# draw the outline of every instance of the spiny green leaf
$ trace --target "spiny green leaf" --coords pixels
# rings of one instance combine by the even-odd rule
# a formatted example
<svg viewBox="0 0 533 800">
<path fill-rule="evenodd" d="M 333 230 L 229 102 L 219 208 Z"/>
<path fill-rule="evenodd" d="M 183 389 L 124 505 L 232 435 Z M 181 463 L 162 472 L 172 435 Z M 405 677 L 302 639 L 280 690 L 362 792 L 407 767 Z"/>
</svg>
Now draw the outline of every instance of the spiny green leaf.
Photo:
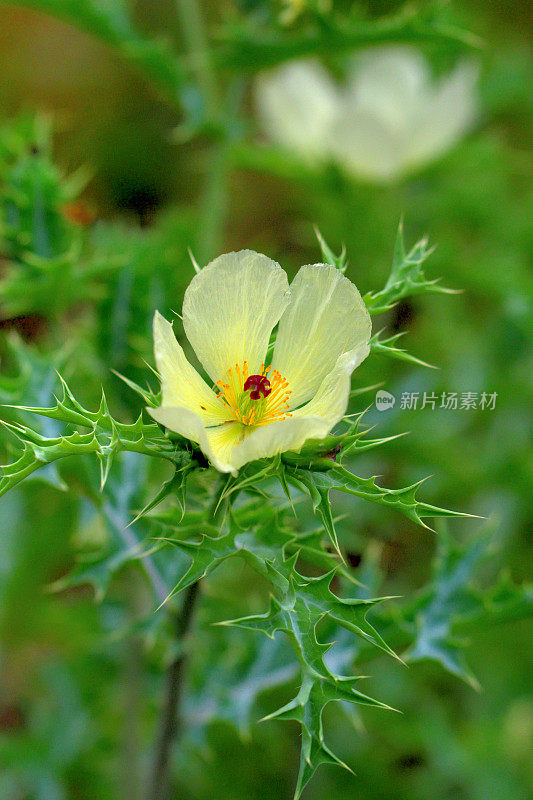
<svg viewBox="0 0 533 800">
<path fill-rule="evenodd" d="M 0 497 L 38 469 L 59 459 L 74 455 L 83 455 L 89 453 L 96 453 L 100 451 L 100 444 L 93 433 L 82 434 L 75 432 L 67 436 L 50 438 L 41 436 L 24 425 L 2 421 L 2 424 L 23 442 L 24 448 L 20 457 L 15 461 L 2 467 L 3 474 L 0 483 Z"/>
<path fill-rule="evenodd" d="M 384 385 L 384 381 L 379 383 L 368 386 L 353 388 L 350 393 L 350 399 L 375 390 L 378 389 Z"/>
<path fill-rule="evenodd" d="M 161 403 L 161 392 L 154 393 L 149 386 L 145 389 L 144 389 L 132 380 L 126 377 L 117 371 L 112 369 L 112 372 L 119 378 L 131 389 L 139 395 L 146 404 L 151 407 L 158 407 Z"/>
<path fill-rule="evenodd" d="M 378 355 L 383 355 L 393 359 L 400 360 L 420 366 L 436 369 L 436 367 L 414 356 L 402 348 L 396 347 L 396 343 L 404 334 L 404 332 L 397 333 L 386 339 L 380 339 L 381 332 L 377 332 L 371 339 L 370 342 L 372 352 Z"/>
<path fill-rule="evenodd" d="M 321 763 L 336 763 L 345 766 L 325 744 L 322 721 L 323 710 L 330 701 L 339 701 L 389 709 L 390 707 L 359 691 L 357 687 L 362 676 L 342 676 L 332 672 L 324 659 L 332 645 L 317 640 L 317 628 L 326 618 L 390 654 L 395 655 L 366 620 L 366 614 L 371 607 L 385 598 L 370 600 L 343 600 L 332 593 L 329 587 L 336 571 L 314 578 L 304 577 L 296 571 L 294 558 L 276 564 L 276 568 L 287 579 L 287 589 L 272 594 L 269 609 L 265 614 L 258 614 L 227 621 L 222 624 L 261 632 L 273 639 L 278 631 L 284 633 L 290 640 L 300 664 L 301 682 L 299 693 L 289 703 L 268 715 L 265 719 L 286 719 L 298 721 L 302 728 L 302 754 L 295 798 L 299 797 L 303 789 Z"/>
<path fill-rule="evenodd" d="M 175 546 L 190 557 L 191 561 L 187 569 L 182 575 L 172 590 L 167 596 L 167 600 L 179 593 L 206 576 L 215 569 L 224 561 L 238 552 L 234 542 L 235 533 L 231 530 L 214 538 L 203 533 L 198 541 L 183 540 L 161 537 L 160 542 Z"/>
<path fill-rule="evenodd" d="M 373 449 L 405 434 L 398 434 L 388 437 L 373 439 L 366 438 L 372 429 L 365 429 L 361 427 L 361 421 L 366 411 L 343 418 L 343 422 L 349 423 L 344 433 L 330 434 L 321 439 L 308 439 L 299 452 L 288 451 L 281 454 L 281 462 L 276 476 L 280 482 L 286 481 L 289 473 L 285 474 L 285 468 L 297 467 L 303 470 L 318 471 L 329 471 L 336 461 L 341 461 L 348 453 L 353 454 Z"/>
<path fill-rule="evenodd" d="M 319 514 L 324 526 L 326 532 L 334 548 L 341 558 L 342 558 L 330 504 L 328 489 L 315 481 L 310 471 L 298 470 L 297 474 L 293 471 L 288 473 L 289 479 L 291 483 L 304 491 L 307 490 L 311 499 L 314 511 Z"/>
<path fill-rule="evenodd" d="M 372 428 L 361 429 L 361 422 L 366 411 L 354 415 L 349 424 L 347 430 L 342 433 L 339 437 L 341 447 L 335 461 L 340 463 L 349 455 L 353 455 L 380 447 L 388 442 L 406 435 L 406 433 L 395 434 L 391 436 L 374 439 L 368 438 L 368 434 L 371 432 Z M 348 417 L 343 419 L 348 422 Z"/>
<path fill-rule="evenodd" d="M 367 478 L 360 478 L 338 464 L 334 464 L 328 472 L 321 472 L 313 473 L 313 478 L 315 485 L 320 487 L 322 491 L 328 491 L 334 489 L 377 503 L 396 509 L 413 521 L 427 528 L 423 520 L 427 518 L 446 517 L 472 517 L 473 515 L 441 508 L 419 501 L 416 496 L 418 488 L 425 481 L 422 480 L 410 486 L 400 489 L 388 489 L 377 485 L 375 477 Z"/>
<path fill-rule="evenodd" d="M 295 569 L 293 559 L 287 559 L 281 568 L 278 562 L 275 567 L 286 578 L 288 589 L 282 601 L 272 596 L 269 611 L 264 614 L 250 616 L 222 623 L 228 625 L 235 625 L 265 632 L 272 636 L 278 629 L 290 634 L 294 630 L 291 622 L 285 615 L 292 612 L 306 616 L 306 626 L 314 631 L 316 627 L 325 617 L 395 658 L 399 658 L 366 619 L 369 610 L 379 603 L 392 598 L 383 597 L 364 600 L 351 598 L 343 599 L 334 594 L 329 587 L 337 572 L 337 568 L 323 575 L 312 578 L 301 576 Z M 319 645 L 325 653 L 331 645 Z"/>
<path fill-rule="evenodd" d="M 14 413 L 7 410 L 9 405 L 13 406 L 24 398 L 28 402 L 43 405 L 54 401 L 54 390 L 57 380 L 56 370 L 63 367 L 69 356 L 70 347 L 64 348 L 51 358 L 42 356 L 32 347 L 25 344 L 18 336 L 12 334 L 6 337 L 6 353 L 7 361 L 13 361 L 14 375 L 0 374 L 0 403 L 4 404 L 6 421 L 20 421 L 28 424 L 32 422 L 32 427 L 41 435 L 55 437 L 61 433 L 61 426 L 58 422 L 46 418 L 38 419 L 28 413 Z M 59 475 L 55 464 L 51 464 L 39 471 L 39 478 L 48 482 L 64 490 L 65 486 Z"/>
<path fill-rule="evenodd" d="M 339 597 L 331 591 L 330 584 L 338 571 L 335 567 L 331 572 L 314 578 L 305 578 L 294 571 L 293 578 L 297 587 L 299 596 L 305 601 L 309 608 L 313 607 L 338 625 L 370 642 L 376 647 L 396 658 L 399 658 L 367 621 L 366 617 L 370 609 L 385 600 L 390 600 L 390 597 L 383 597 L 368 599 L 344 599 Z"/>
<path fill-rule="evenodd" d="M 268 716 L 298 720 L 302 726 L 303 753 L 297 797 L 318 765 L 325 760 L 338 761 L 325 744 L 322 727 L 322 712 L 326 704 L 334 700 L 385 708 L 389 706 L 359 691 L 358 686 L 361 676 L 344 676 L 335 672 L 334 661 L 326 662 L 332 644 L 318 640 L 318 628 L 323 624 L 341 628 L 356 636 L 366 645 L 397 657 L 383 638 L 367 620 L 367 612 L 386 598 L 342 598 L 331 590 L 331 583 L 346 570 L 332 553 L 322 551 L 320 563 L 327 571 L 316 577 L 301 575 L 296 566 L 300 558 L 314 564 L 321 547 L 320 534 L 297 534 L 288 524 L 285 511 L 255 499 L 240 506 L 234 504 L 225 516 L 220 531 L 211 531 L 206 517 L 200 514 L 195 522 L 177 528 L 174 536 L 159 537 L 160 546 L 173 545 L 188 556 L 189 562 L 170 595 L 177 593 L 211 572 L 224 561 L 235 556 L 240 557 L 268 580 L 272 587 L 269 610 L 265 612 L 219 622 L 223 626 L 235 627 L 262 633 L 272 640 L 281 631 L 291 643 L 300 666 L 301 688 L 296 698 L 291 703 Z M 270 477 L 260 463 L 251 469 L 253 474 Z M 246 491 L 251 474 L 247 474 L 238 488 Z M 196 539 L 186 538 L 187 531 L 195 531 Z M 231 481 L 232 489 L 237 489 L 237 482 Z M 310 473 L 300 470 L 306 478 Z"/>
<path fill-rule="evenodd" d="M 273 458 L 264 459 L 248 463 L 243 466 L 236 477 L 230 476 L 224 489 L 221 495 L 221 501 L 239 492 L 252 489 L 256 492 L 260 492 L 257 485 L 264 479 L 274 476 L 278 472 L 281 457 L 279 455 Z"/>
<path fill-rule="evenodd" d="M 368 451 L 381 446 L 389 442 L 407 435 L 407 432 L 375 439 L 367 439 L 362 437 L 368 432 L 350 437 L 346 435 L 342 450 L 339 454 L 338 461 L 342 461 L 345 457 Z"/>
<path fill-rule="evenodd" d="M 193 462 L 188 462 L 184 466 L 177 468 L 172 476 L 166 481 L 163 484 L 157 493 L 137 514 L 131 524 L 137 521 L 156 507 L 166 498 L 170 496 L 175 497 L 178 503 L 181 514 L 180 523 L 185 511 L 185 497 L 187 478 L 190 473 L 196 468 Z"/>
<path fill-rule="evenodd" d="M 394 253 L 392 269 L 386 284 L 382 291 L 369 293 L 363 298 L 371 315 L 377 315 L 391 309 L 404 297 L 428 292 L 451 293 L 455 292 L 440 285 L 438 279 L 430 281 L 426 279 L 422 266 L 423 262 L 433 253 L 433 248 L 429 248 L 427 238 L 423 238 L 416 243 L 410 251 L 406 254 L 403 235 L 403 222 L 399 226 Z"/>
<path fill-rule="evenodd" d="M 343 245 L 341 252 L 337 257 L 328 245 L 317 227 L 315 225 L 315 234 L 319 242 L 324 260 L 328 264 L 334 267 L 343 273 L 347 270 L 348 264 L 346 250 L 345 246 Z"/>
<path fill-rule="evenodd" d="M 276 475 L 285 493 L 290 495 L 289 484 L 309 495 L 315 512 L 319 515 L 332 545 L 342 559 L 328 492 L 334 489 L 358 496 L 373 502 L 396 508 L 410 519 L 425 527 L 424 519 L 445 516 L 472 516 L 467 514 L 439 508 L 420 501 L 416 497 L 417 489 L 423 481 L 401 489 L 388 489 L 377 485 L 375 478 L 359 478 L 335 461 L 355 452 L 371 449 L 397 437 L 389 437 L 373 440 L 363 438 L 366 432 L 358 429 L 362 414 L 359 414 L 344 434 L 328 436 L 321 440 L 307 442 L 299 453 L 284 452 L 279 460 L 263 467 L 259 461 L 249 465 L 250 474 L 229 481 L 227 493 L 240 488 L 246 488 L 254 479 L 258 481 Z"/>
<path fill-rule="evenodd" d="M 491 531 L 485 530 L 463 542 L 454 542 L 442 521 L 439 528 L 432 580 L 418 592 L 401 604 L 391 603 L 379 607 L 375 616 L 384 637 L 396 647 L 408 648 L 404 655 L 406 662 L 411 663 L 428 659 L 440 663 L 443 668 L 477 689 L 479 685 L 467 664 L 464 652 L 468 644 L 468 635 L 482 626 L 501 624 L 510 620 L 528 618 L 533 614 L 533 593 L 532 586 L 515 584 L 507 573 L 501 572 L 494 580 L 480 579 L 481 566 L 490 563 L 494 566 L 499 549 Z M 373 646 L 363 644 L 358 653 L 359 660 L 363 661 L 375 654 Z"/>
<path fill-rule="evenodd" d="M 354 682 L 351 678 L 346 680 L 346 688 L 339 686 L 332 693 L 330 684 L 312 680 L 308 675 L 303 681 L 301 688 L 296 698 L 278 711 L 266 716 L 263 720 L 276 719 L 296 720 L 302 726 L 302 741 L 299 773 L 294 798 L 298 800 L 303 790 L 319 766 L 326 763 L 337 765 L 351 772 L 350 768 L 328 748 L 325 742 L 322 717 L 324 709 L 330 700 L 341 700 L 345 702 L 366 704 L 364 700 L 365 696 L 358 692 L 356 701 L 352 695 L 356 690 L 350 688 Z M 368 705 L 375 705 L 371 701 Z"/>
<path fill-rule="evenodd" d="M 74 397 L 62 378 L 63 396 L 52 408 L 17 406 L 18 410 L 57 420 L 69 426 L 77 426 L 90 430 L 86 433 L 74 432 L 52 437 L 43 436 L 28 426 L 17 423 L 2 422 L 6 427 L 24 443 L 24 453 L 13 463 L 3 467 L 3 476 L 0 482 L 0 496 L 40 467 L 66 457 L 94 453 L 100 461 L 102 488 L 106 482 L 113 459 L 117 453 L 124 451 L 134 452 L 171 461 L 178 468 L 194 464 L 189 451 L 180 449 L 162 434 L 158 424 L 143 422 L 142 415 L 132 424 L 120 423 L 111 416 L 104 394 L 97 412 L 86 410 Z"/>
</svg>

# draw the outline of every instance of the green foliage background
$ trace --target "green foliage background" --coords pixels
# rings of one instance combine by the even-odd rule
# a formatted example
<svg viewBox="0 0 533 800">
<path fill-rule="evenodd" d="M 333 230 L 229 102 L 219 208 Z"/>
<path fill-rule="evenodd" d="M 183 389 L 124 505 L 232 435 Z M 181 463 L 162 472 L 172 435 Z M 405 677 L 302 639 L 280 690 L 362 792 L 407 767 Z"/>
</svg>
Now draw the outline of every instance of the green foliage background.
<svg viewBox="0 0 533 800">
<path fill-rule="evenodd" d="M 438 371 L 375 351 L 355 373 L 354 388 L 383 384 L 388 391 L 498 392 L 495 411 L 395 410 L 379 413 L 373 405 L 362 419 L 379 439 L 410 432 L 376 449 L 354 451 L 349 467 L 394 489 L 433 476 L 421 489 L 425 503 L 487 517 L 444 521 L 431 533 L 390 507 L 337 491 L 331 496 L 340 544 L 360 585 L 343 590 L 348 599 L 402 596 L 369 612 L 369 623 L 410 664 L 408 668 L 327 620 L 322 641 L 336 640 L 328 664 L 345 675 L 353 662 L 370 676 L 362 689 L 403 714 L 367 707 L 328 706 L 324 716 L 327 742 L 356 775 L 325 765 L 304 791 L 303 797 L 374 800 L 526 800 L 532 789 L 533 700 L 527 686 L 531 630 L 524 611 L 531 560 L 531 362 L 531 165 L 527 152 L 532 103 L 526 4 L 510 1 L 498 3 L 335 3 L 332 13 L 309 1 L 293 25 L 280 23 L 281 4 L 266 2 L 217 3 L 40 0 L 0 5 L 2 126 L 0 132 L 0 292 L 1 344 L 0 403 L 50 408 L 60 390 L 59 371 L 84 409 L 98 409 L 103 384 L 108 404 L 95 413 L 100 463 L 89 456 L 50 463 L 0 501 L 0 798 L 144 798 L 166 666 L 176 653 L 171 617 L 154 609 L 190 564 L 181 547 L 158 548 L 147 563 L 131 547 L 173 530 L 182 510 L 170 502 L 125 528 L 169 476 L 168 465 L 128 452 L 113 459 L 113 419 L 134 425 L 117 436 L 137 443 L 135 422 L 145 403 L 110 371 L 144 385 L 151 357 L 150 326 L 154 307 L 171 317 L 193 273 L 188 248 L 201 265 L 221 252 L 248 247 L 267 253 L 290 271 L 320 258 L 313 222 L 335 253 L 345 244 L 349 274 L 364 295 L 386 284 L 400 217 L 409 246 L 426 232 L 437 247 L 424 265 L 425 274 L 463 293 L 413 295 L 378 319 L 384 338 L 405 331 L 408 351 Z M 475 128 L 451 153 L 416 175 L 386 187 L 355 182 L 331 165 L 313 169 L 262 140 L 253 113 L 251 84 L 257 70 L 308 53 L 337 61 L 361 46 L 395 40 L 422 47 L 438 72 L 472 51 L 482 62 L 481 115 Z M 211 555 L 220 567 L 205 578 L 189 647 L 189 673 L 183 705 L 184 734 L 173 755 L 173 798 L 227 800 L 291 797 L 296 781 L 301 733 L 297 724 L 258 720 L 292 700 L 298 690 L 294 660 L 285 640 L 255 633 L 268 606 L 268 583 L 251 570 L 261 533 L 246 560 L 224 560 L 224 549 Z M 2 420 L 53 439 L 64 432 L 58 419 L 2 408 Z M 188 507 L 185 522 L 193 527 L 212 488 L 206 476 L 194 475 L 197 506 Z M 302 499 L 297 508 L 302 530 L 320 530 L 310 504 Z M 3 462 L 12 462 L 21 450 L 8 430 L 0 434 Z M 375 398 L 373 391 L 354 396 L 352 412 L 363 411 Z M 212 625 L 251 616 L 245 628 Z M 343 473 L 324 478 L 342 489 Z M 152 423 L 142 435 L 161 437 Z"/>
</svg>

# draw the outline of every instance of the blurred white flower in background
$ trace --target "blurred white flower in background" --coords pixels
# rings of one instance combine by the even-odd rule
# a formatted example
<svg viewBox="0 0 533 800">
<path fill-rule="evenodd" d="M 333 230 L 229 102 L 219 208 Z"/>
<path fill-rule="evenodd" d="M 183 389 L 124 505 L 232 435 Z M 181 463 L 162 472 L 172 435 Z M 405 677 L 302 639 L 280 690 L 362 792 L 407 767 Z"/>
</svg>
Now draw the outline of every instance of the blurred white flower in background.
<svg viewBox="0 0 533 800">
<path fill-rule="evenodd" d="M 422 54 L 411 48 L 389 47 L 370 51 L 355 59 L 348 72 L 346 83 L 339 87 L 319 63 L 312 61 L 293 62 L 259 77 L 256 88 L 257 110 L 265 131 L 271 139 L 313 161 L 334 161 L 347 171 L 360 178 L 379 181 L 394 180 L 431 162 L 449 150 L 471 126 L 477 115 L 476 88 L 478 69 L 475 63 L 463 61 L 441 79 L 433 79 L 428 63 Z"/>
<path fill-rule="evenodd" d="M 272 139 L 312 160 L 320 160 L 328 157 L 328 142 L 339 115 L 341 96 L 329 75 L 321 65 L 313 61 L 295 61 L 260 77 L 257 83 L 257 106 L 267 134 Z"/>
</svg>

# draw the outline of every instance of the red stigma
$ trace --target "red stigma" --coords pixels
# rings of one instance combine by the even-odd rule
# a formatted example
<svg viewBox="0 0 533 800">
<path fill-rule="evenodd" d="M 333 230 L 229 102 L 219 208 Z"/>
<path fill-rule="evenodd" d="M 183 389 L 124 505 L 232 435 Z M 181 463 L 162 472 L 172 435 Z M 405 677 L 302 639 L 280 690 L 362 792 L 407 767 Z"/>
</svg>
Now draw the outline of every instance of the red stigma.
<svg viewBox="0 0 533 800">
<path fill-rule="evenodd" d="M 271 386 L 269 380 L 263 375 L 250 375 L 244 384 L 244 391 L 250 391 L 250 398 L 254 400 L 259 400 L 261 397 L 266 398 L 271 392 Z"/>
</svg>

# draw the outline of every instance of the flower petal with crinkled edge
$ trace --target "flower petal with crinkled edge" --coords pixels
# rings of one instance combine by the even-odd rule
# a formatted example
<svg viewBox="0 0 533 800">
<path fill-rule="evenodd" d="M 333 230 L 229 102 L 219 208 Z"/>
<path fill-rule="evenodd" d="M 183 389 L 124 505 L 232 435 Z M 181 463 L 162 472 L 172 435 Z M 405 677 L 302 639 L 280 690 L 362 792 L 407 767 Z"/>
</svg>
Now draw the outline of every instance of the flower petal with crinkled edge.
<svg viewBox="0 0 533 800">
<path fill-rule="evenodd" d="M 322 438 L 327 435 L 331 427 L 327 419 L 311 415 L 294 418 L 289 418 L 252 430 L 241 442 L 237 444 L 227 456 L 234 472 L 247 463 L 258 459 L 275 456 L 279 453 L 291 450 L 299 451 L 307 439 L 314 438 Z"/>
<path fill-rule="evenodd" d="M 359 347 L 342 354 L 338 359 L 333 369 L 323 380 L 315 396 L 307 403 L 293 412 L 293 418 L 306 417 L 311 415 L 319 417 L 327 423 L 328 431 L 341 420 L 347 409 L 350 394 L 351 382 L 351 375 L 354 370 L 368 355 L 370 348 L 369 344 L 364 344 Z"/>
<path fill-rule="evenodd" d="M 235 472 L 234 467 L 228 463 L 226 459 L 236 443 L 242 436 L 242 426 L 236 422 L 229 422 L 207 428 L 199 415 L 186 408 L 180 407 L 160 407 L 147 409 L 152 418 L 168 429 L 198 444 L 203 453 L 215 468 L 222 472 Z"/>
<path fill-rule="evenodd" d="M 205 423 L 212 424 L 231 419 L 231 413 L 188 361 L 181 347 L 175 337 L 172 326 L 163 316 L 156 311 L 154 317 L 153 325 L 155 362 L 161 379 L 162 407 L 184 407 L 199 415 Z"/>
<path fill-rule="evenodd" d="M 207 427 L 198 415 L 185 408 L 148 408 L 150 415 L 159 423 L 171 430 L 197 443 L 206 457 L 217 470 L 235 475 L 244 464 L 263 458 L 270 457 L 289 450 L 299 451 L 308 438 L 322 438 L 327 435 L 331 427 L 328 419 L 310 415 L 287 419 L 259 428 L 243 431 L 243 426 L 236 422 Z"/>
<path fill-rule="evenodd" d="M 288 303 L 290 295 L 286 273 L 278 264 L 267 257 L 249 250 L 221 255 L 205 267 L 194 277 L 185 293 L 183 308 L 183 317 L 185 332 L 199 359 L 208 374 L 215 383 L 226 376 L 228 369 L 243 365 L 246 359 L 250 375 L 258 373 L 265 358 L 271 332 L 279 320 Z"/>
<path fill-rule="evenodd" d="M 291 301 L 280 321 L 273 358 L 273 365 L 288 382 L 291 393 L 290 398 L 291 410 L 310 399 L 317 391 L 326 375 L 333 369 L 340 355 L 368 344 L 371 333 L 371 320 L 363 300 L 355 285 L 336 268 L 325 264 L 302 266 L 291 285 Z"/>
</svg>

